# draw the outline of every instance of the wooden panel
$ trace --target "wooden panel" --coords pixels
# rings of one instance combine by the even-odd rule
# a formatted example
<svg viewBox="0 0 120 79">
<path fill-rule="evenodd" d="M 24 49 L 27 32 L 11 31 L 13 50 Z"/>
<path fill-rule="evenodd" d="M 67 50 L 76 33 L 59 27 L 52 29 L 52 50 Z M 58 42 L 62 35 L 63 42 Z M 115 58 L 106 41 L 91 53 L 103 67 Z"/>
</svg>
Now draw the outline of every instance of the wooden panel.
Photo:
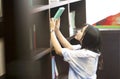
<svg viewBox="0 0 120 79">
<path fill-rule="evenodd" d="M 0 79 L 5 79 L 5 75 L 1 75 L 3 76 L 0 76 Z"/>
<path fill-rule="evenodd" d="M 78 1 L 80 2 L 70 4 L 70 11 L 75 11 L 75 22 L 76 28 L 79 28 L 83 26 L 86 22 L 86 5 L 85 1 L 87 0 L 81 0 L 83 1 Z"/>
<path fill-rule="evenodd" d="M 120 79 L 119 73 L 120 65 L 120 31 L 119 30 L 117 31 L 102 31 L 102 38 L 103 50 L 102 54 L 103 52 L 104 63 L 103 78 L 104 79 Z"/>
</svg>

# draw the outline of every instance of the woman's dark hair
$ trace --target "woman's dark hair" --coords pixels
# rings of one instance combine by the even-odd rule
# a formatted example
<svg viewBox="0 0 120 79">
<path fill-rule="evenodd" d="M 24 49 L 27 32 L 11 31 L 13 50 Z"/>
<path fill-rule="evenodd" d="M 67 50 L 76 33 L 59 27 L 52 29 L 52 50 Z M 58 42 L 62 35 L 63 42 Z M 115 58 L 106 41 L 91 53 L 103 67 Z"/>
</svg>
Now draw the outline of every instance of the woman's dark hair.
<svg viewBox="0 0 120 79">
<path fill-rule="evenodd" d="M 98 53 L 100 52 L 101 42 L 101 37 L 100 39 L 101 35 L 100 37 L 100 32 L 97 27 L 96 29 L 95 27 L 91 25 L 87 25 L 87 28 L 85 29 L 82 41 L 82 48 L 85 48 L 95 52 Z"/>
<path fill-rule="evenodd" d="M 82 48 L 85 48 L 89 50 L 93 51 L 97 53 L 100 53 L 101 54 L 99 58 L 98 66 L 98 70 L 102 70 L 103 68 L 103 56 L 101 52 L 101 36 L 100 32 L 98 28 L 94 28 L 96 27 L 88 24 L 87 23 L 87 28 L 85 30 L 83 37 L 82 44 Z"/>
</svg>

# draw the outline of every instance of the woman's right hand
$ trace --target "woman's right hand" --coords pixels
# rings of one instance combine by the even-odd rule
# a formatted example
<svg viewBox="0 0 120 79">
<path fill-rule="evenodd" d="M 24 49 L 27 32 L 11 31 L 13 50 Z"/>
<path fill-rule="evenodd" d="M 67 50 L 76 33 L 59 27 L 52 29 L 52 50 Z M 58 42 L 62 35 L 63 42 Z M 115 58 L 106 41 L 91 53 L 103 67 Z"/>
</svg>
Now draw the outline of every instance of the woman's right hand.
<svg viewBox="0 0 120 79">
<path fill-rule="evenodd" d="M 50 18 L 50 30 L 55 30 L 55 29 L 56 24 L 55 26 L 56 22 L 54 19 L 55 18 Z"/>
<path fill-rule="evenodd" d="M 60 28 L 60 18 L 56 20 L 55 25 L 56 25 L 55 28 L 57 30 L 61 29 Z"/>
</svg>

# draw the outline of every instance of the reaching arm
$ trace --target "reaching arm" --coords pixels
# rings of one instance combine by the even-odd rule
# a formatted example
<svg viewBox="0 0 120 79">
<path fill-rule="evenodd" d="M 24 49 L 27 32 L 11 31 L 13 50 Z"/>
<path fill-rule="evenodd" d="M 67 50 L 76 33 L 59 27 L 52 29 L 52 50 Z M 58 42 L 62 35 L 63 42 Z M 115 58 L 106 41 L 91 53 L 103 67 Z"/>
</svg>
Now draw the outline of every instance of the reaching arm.
<svg viewBox="0 0 120 79">
<path fill-rule="evenodd" d="M 50 35 L 51 35 L 51 41 L 55 50 L 56 54 L 62 55 L 62 48 L 60 44 L 57 39 L 54 31 L 52 31 Z"/>
<path fill-rule="evenodd" d="M 67 48 L 72 49 L 72 46 L 69 42 L 62 34 L 60 30 L 57 30 L 55 31 L 58 38 L 63 47 Z"/>
<path fill-rule="evenodd" d="M 55 32 L 55 23 L 54 19 L 51 19 L 50 22 L 50 27 L 51 33 L 50 31 L 51 41 L 53 46 L 55 50 L 56 54 L 62 55 L 62 48 L 58 40 L 57 39 Z"/>
<path fill-rule="evenodd" d="M 69 42 L 63 35 L 59 29 L 60 25 L 60 19 L 57 20 L 55 25 L 56 25 L 55 29 L 56 35 L 58 38 L 63 47 L 67 48 L 72 49 L 72 46 Z"/>
</svg>

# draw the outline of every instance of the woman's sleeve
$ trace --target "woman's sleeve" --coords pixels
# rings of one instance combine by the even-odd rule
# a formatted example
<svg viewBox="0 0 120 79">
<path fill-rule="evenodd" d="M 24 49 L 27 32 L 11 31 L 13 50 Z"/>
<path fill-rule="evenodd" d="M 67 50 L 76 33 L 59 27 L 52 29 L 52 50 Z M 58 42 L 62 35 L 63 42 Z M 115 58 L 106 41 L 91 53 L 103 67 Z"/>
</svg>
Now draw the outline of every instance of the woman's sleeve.
<svg viewBox="0 0 120 79">
<path fill-rule="evenodd" d="M 82 48 L 81 47 L 81 45 L 79 44 L 75 45 L 72 45 L 74 51 L 75 50 Z"/>
<path fill-rule="evenodd" d="M 64 58 L 65 61 L 71 61 L 69 60 L 73 59 L 73 57 L 75 54 L 75 50 L 80 49 L 81 48 L 80 44 L 76 45 L 72 45 L 73 49 L 74 50 L 71 50 L 67 48 L 62 48 L 62 54 Z"/>
<path fill-rule="evenodd" d="M 62 55 L 64 59 L 64 61 L 70 61 L 71 58 L 70 53 L 72 51 L 66 48 L 62 48 Z"/>
</svg>

